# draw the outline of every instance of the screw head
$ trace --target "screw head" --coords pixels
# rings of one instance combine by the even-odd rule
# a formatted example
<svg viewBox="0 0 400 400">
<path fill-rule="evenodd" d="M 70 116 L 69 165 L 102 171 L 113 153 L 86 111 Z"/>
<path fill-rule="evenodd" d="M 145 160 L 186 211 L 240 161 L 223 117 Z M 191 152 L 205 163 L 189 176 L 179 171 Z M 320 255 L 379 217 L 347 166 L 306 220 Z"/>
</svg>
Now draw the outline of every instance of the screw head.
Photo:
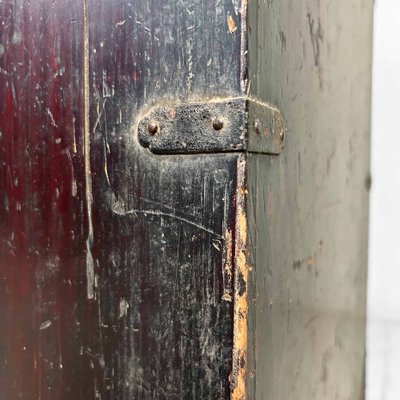
<svg viewBox="0 0 400 400">
<path fill-rule="evenodd" d="M 223 121 L 218 117 L 215 117 L 212 122 L 213 128 L 218 131 L 222 129 L 224 124 L 223 125 Z"/>
<path fill-rule="evenodd" d="M 261 122 L 259 119 L 256 119 L 254 125 L 255 130 L 257 134 L 261 134 L 262 127 Z"/>
<path fill-rule="evenodd" d="M 283 143 L 285 139 L 285 134 L 284 130 L 281 130 L 279 136 L 279 140 L 280 138 L 281 143 Z"/>
<path fill-rule="evenodd" d="M 157 133 L 158 131 L 158 124 L 156 122 L 152 121 L 150 121 L 147 126 L 148 132 L 153 135 Z"/>
</svg>

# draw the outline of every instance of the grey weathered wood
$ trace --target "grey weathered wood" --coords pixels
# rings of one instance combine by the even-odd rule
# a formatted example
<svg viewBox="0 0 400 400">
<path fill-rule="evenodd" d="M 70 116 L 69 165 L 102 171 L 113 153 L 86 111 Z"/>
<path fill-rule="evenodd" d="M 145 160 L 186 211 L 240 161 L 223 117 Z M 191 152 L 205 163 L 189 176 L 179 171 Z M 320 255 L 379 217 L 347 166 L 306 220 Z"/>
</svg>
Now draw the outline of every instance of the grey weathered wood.
<svg viewBox="0 0 400 400">
<path fill-rule="evenodd" d="M 308 1 L 270 1 L 254 0 L 249 2 L 249 86 L 251 95 L 279 107 L 287 123 L 288 131 L 284 152 L 278 157 L 248 156 L 249 193 L 248 198 L 250 256 L 249 317 L 248 398 L 253 400 L 364 399 L 365 318 L 367 261 L 368 195 L 370 183 L 369 156 L 372 8 L 372 0 Z"/>
</svg>

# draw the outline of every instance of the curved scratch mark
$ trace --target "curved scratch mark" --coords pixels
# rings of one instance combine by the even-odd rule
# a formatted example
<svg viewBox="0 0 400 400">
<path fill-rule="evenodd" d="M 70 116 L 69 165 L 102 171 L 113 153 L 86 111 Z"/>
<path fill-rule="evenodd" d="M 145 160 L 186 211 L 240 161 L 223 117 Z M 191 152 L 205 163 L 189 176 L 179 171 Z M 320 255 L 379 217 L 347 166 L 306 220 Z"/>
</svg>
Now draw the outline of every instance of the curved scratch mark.
<svg viewBox="0 0 400 400">
<path fill-rule="evenodd" d="M 181 221 L 198 228 L 199 229 L 209 233 L 219 238 L 224 240 L 225 238 L 221 235 L 206 227 L 202 225 L 185 218 L 177 215 L 155 210 L 137 209 L 132 209 L 125 211 L 118 211 L 113 208 L 112 207 L 112 211 L 116 214 L 121 216 L 141 214 L 147 215 L 151 215 L 170 218 L 175 219 Z"/>
</svg>

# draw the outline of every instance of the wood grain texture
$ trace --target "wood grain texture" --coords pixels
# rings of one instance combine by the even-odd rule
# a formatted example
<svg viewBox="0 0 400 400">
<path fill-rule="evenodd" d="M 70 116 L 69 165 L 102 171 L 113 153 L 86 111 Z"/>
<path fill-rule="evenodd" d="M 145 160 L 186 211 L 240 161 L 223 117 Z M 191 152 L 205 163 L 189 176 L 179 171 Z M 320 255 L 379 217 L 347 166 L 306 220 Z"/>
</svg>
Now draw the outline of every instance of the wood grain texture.
<svg viewBox="0 0 400 400">
<path fill-rule="evenodd" d="M 249 353 L 248 398 L 260 400 L 341 399 L 364 399 L 365 325 L 369 171 L 369 150 L 372 8 L 372 0 L 342 1 L 259 1 L 249 2 L 249 75 L 251 95 L 262 100 L 271 102 L 281 110 L 288 127 L 285 149 L 279 157 L 249 156 L 248 165 L 249 171 L 248 222 L 251 247 L 250 263 L 253 267 L 250 275 L 249 296 Z"/>
<path fill-rule="evenodd" d="M 241 20 L 239 2 L 202 2 L 54 1 L 25 2 L 8 0 L 1 4 L 0 79 L 2 96 L 0 149 L 1 153 L 1 238 L 0 267 L 2 279 L 1 318 L 4 325 L 0 338 L 2 360 L 1 391 L 5 398 L 76 399 L 229 398 L 232 355 L 233 278 L 232 274 L 237 160 L 241 155 L 174 157 L 156 157 L 139 146 L 136 136 L 136 121 L 143 109 L 155 101 L 160 101 L 236 95 L 241 94 Z"/>
<path fill-rule="evenodd" d="M 0 188 L 0 319 L 2 328 L 0 332 L 1 363 L 0 368 L 0 399 L 33 399 L 90 398 L 83 376 L 90 367 L 89 361 L 80 354 L 85 341 L 85 329 L 90 329 L 90 312 L 85 306 L 85 250 L 83 244 L 87 234 L 85 189 L 83 161 L 83 103 L 82 34 L 83 24 L 82 3 L 74 1 L 3 1 L 0 5 Z"/>
<path fill-rule="evenodd" d="M 369 145 L 371 3 L 365 0 L 243 1 L 79 0 L 5 0 L 0 3 L 0 317 L 0 399 L 81 399 L 256 400 L 363 399 L 363 383 Z M 279 156 L 239 153 L 159 155 L 139 145 L 136 124 L 151 106 L 247 95 L 280 108 L 288 128 L 286 146 Z"/>
<path fill-rule="evenodd" d="M 155 155 L 138 145 L 136 126 L 141 115 L 151 104 L 216 96 L 240 94 L 240 18 L 238 5 L 228 1 L 216 3 L 208 1 L 161 2 L 97 1 L 89 1 L 90 71 L 90 128 L 93 192 L 93 240 L 92 249 L 96 285 L 95 292 L 99 321 L 97 353 L 102 355 L 102 363 L 96 364 L 97 374 L 101 377 L 100 392 L 104 398 L 123 399 L 228 399 L 230 391 L 229 375 L 232 367 L 232 289 L 233 252 L 227 252 L 227 239 L 234 241 L 236 177 L 238 155 L 215 155 L 165 156 Z M 229 32 L 228 15 L 232 17 L 239 28 L 237 32 Z"/>
</svg>

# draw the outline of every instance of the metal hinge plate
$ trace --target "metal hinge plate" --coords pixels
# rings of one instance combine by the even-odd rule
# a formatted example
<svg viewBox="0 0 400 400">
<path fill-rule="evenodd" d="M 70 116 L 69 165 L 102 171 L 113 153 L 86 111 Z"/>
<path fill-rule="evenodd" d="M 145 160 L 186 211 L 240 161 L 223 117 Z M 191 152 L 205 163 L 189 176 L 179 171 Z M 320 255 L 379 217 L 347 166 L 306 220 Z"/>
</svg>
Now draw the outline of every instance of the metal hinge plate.
<svg viewBox="0 0 400 400">
<path fill-rule="evenodd" d="M 138 126 L 138 138 L 141 145 L 150 149 L 151 152 L 161 154 L 182 154 L 228 152 L 243 151 L 268 154 L 279 154 L 283 148 L 285 137 L 285 130 L 282 115 L 276 107 L 246 98 L 234 98 L 213 101 L 172 105 L 158 105 L 152 108 L 149 113 L 140 120 Z"/>
</svg>

